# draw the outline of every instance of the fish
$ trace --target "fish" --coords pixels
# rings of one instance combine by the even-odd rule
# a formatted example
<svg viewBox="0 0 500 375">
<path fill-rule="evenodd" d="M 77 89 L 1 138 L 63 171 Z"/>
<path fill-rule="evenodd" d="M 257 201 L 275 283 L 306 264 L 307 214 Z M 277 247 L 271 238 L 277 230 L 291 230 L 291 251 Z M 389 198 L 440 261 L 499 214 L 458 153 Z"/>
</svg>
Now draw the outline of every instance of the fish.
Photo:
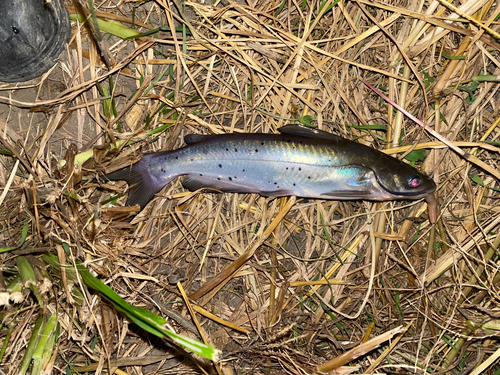
<svg viewBox="0 0 500 375">
<path fill-rule="evenodd" d="M 182 185 L 189 190 L 208 189 L 221 192 L 238 193 L 255 193 L 267 197 L 295 196 L 304 198 L 334 200 L 366 200 L 377 201 L 400 200 L 416 200 L 429 196 L 437 189 L 433 180 L 410 165 L 370 147 L 338 136 L 328 132 L 299 125 L 291 124 L 278 128 L 279 134 L 255 133 L 236 133 L 217 135 L 190 134 L 184 138 L 186 145 L 176 150 L 148 153 L 132 166 L 104 175 L 108 180 L 125 180 L 129 185 L 128 206 L 140 205 L 141 210 L 168 184 L 177 177 L 182 177 Z"/>
</svg>

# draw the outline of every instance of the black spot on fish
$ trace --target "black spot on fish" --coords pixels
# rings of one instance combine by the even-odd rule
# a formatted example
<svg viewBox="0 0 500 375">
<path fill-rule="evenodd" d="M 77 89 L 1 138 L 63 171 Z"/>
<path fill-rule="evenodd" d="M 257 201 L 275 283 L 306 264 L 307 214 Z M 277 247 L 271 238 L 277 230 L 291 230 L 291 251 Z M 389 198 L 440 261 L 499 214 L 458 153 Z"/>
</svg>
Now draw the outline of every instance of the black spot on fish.
<svg viewBox="0 0 500 375">
<path fill-rule="evenodd" d="M 255 152 L 258 152 L 258 149 L 255 149 Z"/>
<path fill-rule="evenodd" d="M 298 170 L 301 171 L 301 167 L 299 167 Z"/>
<path fill-rule="evenodd" d="M 234 176 L 234 179 L 237 179 L 237 176 Z"/>
<path fill-rule="evenodd" d="M 219 180 L 221 180 L 221 178 L 216 178 Z"/>
<path fill-rule="evenodd" d="M 277 182 L 274 182 L 275 185 L 277 185 Z"/>
<path fill-rule="evenodd" d="M 293 186 L 296 186 L 295 182 L 294 184 L 293 182 Z"/>
<path fill-rule="evenodd" d="M 264 142 L 261 142 L 261 145 L 264 145 Z"/>
<path fill-rule="evenodd" d="M 223 165 L 219 164 L 219 168 L 222 168 L 222 166 Z"/>
<path fill-rule="evenodd" d="M 226 147 L 226 151 L 229 151 L 228 147 L 227 149 Z"/>
<path fill-rule="evenodd" d="M 230 177 L 228 177 L 229 181 L 232 181 L 232 178 Z"/>
<path fill-rule="evenodd" d="M 287 170 L 290 168 L 286 167 L 286 171 Z"/>
<path fill-rule="evenodd" d="M 245 172 L 245 169 L 243 169 L 242 172 Z"/>
<path fill-rule="evenodd" d="M 290 143 L 291 142 L 290 138 L 288 141 L 287 139 L 287 143 Z"/>
<path fill-rule="evenodd" d="M 239 149 L 235 148 L 235 152 L 238 152 L 238 150 Z"/>
<path fill-rule="evenodd" d="M 190 160 L 193 161 L 193 159 Z"/>
<path fill-rule="evenodd" d="M 178 158 L 176 155 L 175 159 L 177 160 Z"/>
<path fill-rule="evenodd" d="M 311 179 L 310 175 L 309 177 L 308 175 L 308 179 Z"/>
<path fill-rule="evenodd" d="M 200 176 L 203 176 L 201 173 Z"/>
</svg>

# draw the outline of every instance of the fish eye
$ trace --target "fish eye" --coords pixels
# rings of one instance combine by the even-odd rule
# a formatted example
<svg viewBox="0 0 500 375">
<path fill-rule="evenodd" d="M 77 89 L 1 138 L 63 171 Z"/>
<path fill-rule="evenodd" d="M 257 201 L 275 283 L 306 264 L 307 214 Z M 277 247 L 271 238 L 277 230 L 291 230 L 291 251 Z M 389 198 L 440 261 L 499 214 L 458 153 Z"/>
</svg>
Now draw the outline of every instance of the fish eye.
<svg viewBox="0 0 500 375">
<path fill-rule="evenodd" d="M 407 183 L 408 181 L 408 186 L 413 188 L 418 187 L 421 183 L 421 178 L 415 175 L 410 175 L 408 178 Z"/>
</svg>

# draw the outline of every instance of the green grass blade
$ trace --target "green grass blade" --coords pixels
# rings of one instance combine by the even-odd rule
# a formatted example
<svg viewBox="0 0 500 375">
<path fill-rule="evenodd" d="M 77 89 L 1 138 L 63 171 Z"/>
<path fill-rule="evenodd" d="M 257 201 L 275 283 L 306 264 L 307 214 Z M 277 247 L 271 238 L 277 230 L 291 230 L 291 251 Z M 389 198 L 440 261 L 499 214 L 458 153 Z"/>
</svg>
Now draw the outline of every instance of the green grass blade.
<svg viewBox="0 0 500 375">
<path fill-rule="evenodd" d="M 14 250 L 18 248 L 17 245 L 16 247 L 0 248 L 0 253 L 1 253 Z"/>
<path fill-rule="evenodd" d="M 96 17 L 95 11 L 92 0 L 88 0 L 89 9 L 90 11 L 91 21 L 94 27 L 96 36 L 99 42 L 103 41 L 102 40 L 102 35 L 99 28 L 97 16 Z"/>
<path fill-rule="evenodd" d="M 28 233 L 29 225 L 27 222 L 23 227 L 21 235 L 20 245 L 13 247 L 0 248 L 0 253 L 15 250 L 22 246 L 26 240 Z"/>
<path fill-rule="evenodd" d="M 0 361 L 2 360 L 8 345 L 10 341 L 10 337 L 11 337 L 13 331 L 13 327 L 9 327 L 9 328 L 3 342 L 2 346 L 0 350 Z"/>
<path fill-rule="evenodd" d="M 165 328 L 167 321 L 163 318 L 149 311 L 139 307 L 135 307 L 129 304 L 109 287 L 93 276 L 90 273 L 82 264 L 77 264 L 77 268 L 84 284 L 98 292 L 108 300 L 113 303 L 114 307 L 125 315 L 136 324 L 144 330 L 161 338 L 169 337 L 172 341 L 185 348 L 210 360 L 217 361 L 220 355 L 220 351 L 199 341 L 181 336 Z M 52 254 L 46 254 L 41 257 L 45 262 L 57 268 L 59 267 L 58 260 L 56 256 Z M 74 269 L 68 267 L 66 271 L 68 277 L 74 277 Z"/>
<path fill-rule="evenodd" d="M 127 39 L 137 37 L 141 34 L 136 30 L 131 28 L 124 25 L 119 22 L 111 20 L 102 20 L 97 17 L 97 24 L 98 28 L 102 31 L 119 37 L 123 39 Z M 70 19 L 75 21 L 79 20 L 78 21 L 82 23 L 85 22 L 85 17 L 79 14 L 70 14 Z"/>
<path fill-rule="evenodd" d="M 23 225 L 21 240 L 19 246 L 20 248 L 23 245 L 26 239 L 28 234 L 29 224 L 27 223 L 25 223 L 24 227 Z"/>
<path fill-rule="evenodd" d="M 129 317 L 135 322 L 139 320 L 142 322 L 140 326 L 144 328 L 146 324 L 150 327 L 147 331 L 164 338 L 166 335 L 176 343 L 191 351 L 211 360 L 217 361 L 219 357 L 219 350 L 206 345 L 202 342 L 181 336 L 165 328 L 166 320 L 159 316 L 144 309 L 130 305 L 110 288 L 91 275 L 89 271 L 82 265 L 78 265 L 78 270 L 85 284 L 103 295 L 109 300 L 119 307 L 121 311 Z M 158 335 L 159 332 L 162 336 Z"/>
<path fill-rule="evenodd" d="M 40 335 L 39 334 L 43 326 L 43 315 L 40 315 L 36 321 L 31 337 L 24 355 L 20 366 L 17 375 L 25 375 L 30 365 L 33 355 L 38 344 L 40 339 Z"/>
<path fill-rule="evenodd" d="M 29 261 L 23 256 L 16 257 L 17 266 L 19 270 L 20 275 L 25 287 L 29 287 L 35 296 L 37 300 L 41 307 L 43 307 L 43 299 L 42 299 L 35 273 Z"/>
<path fill-rule="evenodd" d="M 35 350 L 33 354 L 33 363 L 32 374 L 35 375 L 42 374 L 46 364 L 50 358 L 50 354 L 53 350 L 55 339 L 54 333 L 57 326 L 57 314 L 53 314 L 48 320 L 41 331 L 40 338 Z"/>
</svg>

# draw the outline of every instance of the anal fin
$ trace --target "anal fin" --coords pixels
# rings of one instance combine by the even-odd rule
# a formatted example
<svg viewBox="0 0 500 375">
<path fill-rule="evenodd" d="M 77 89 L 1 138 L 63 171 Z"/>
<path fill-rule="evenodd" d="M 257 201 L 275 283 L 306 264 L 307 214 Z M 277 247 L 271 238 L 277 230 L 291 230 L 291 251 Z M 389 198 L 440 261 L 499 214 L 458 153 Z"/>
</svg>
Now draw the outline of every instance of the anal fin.
<svg viewBox="0 0 500 375">
<path fill-rule="evenodd" d="M 204 188 L 208 189 L 212 189 L 223 192 L 238 193 L 259 193 L 259 190 L 251 186 L 237 183 L 236 182 L 220 180 L 213 178 L 201 176 L 191 175 L 186 175 L 181 181 L 182 185 L 187 189 L 193 191 Z"/>
<path fill-rule="evenodd" d="M 265 191 L 260 191 L 259 194 L 265 197 L 281 197 L 294 195 L 292 194 L 294 193 L 290 190 L 284 189 L 277 189 L 279 190 Z"/>
</svg>

